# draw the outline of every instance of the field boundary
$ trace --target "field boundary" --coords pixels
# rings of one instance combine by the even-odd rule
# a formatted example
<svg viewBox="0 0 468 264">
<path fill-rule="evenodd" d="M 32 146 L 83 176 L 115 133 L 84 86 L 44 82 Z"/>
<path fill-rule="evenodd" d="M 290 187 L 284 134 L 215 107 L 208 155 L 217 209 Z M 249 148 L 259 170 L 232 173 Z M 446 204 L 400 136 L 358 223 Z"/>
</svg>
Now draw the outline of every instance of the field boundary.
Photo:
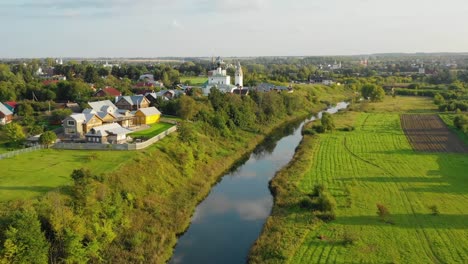
<svg viewBox="0 0 468 264">
<path fill-rule="evenodd" d="M 0 155 L 0 160 L 12 157 L 25 153 L 27 153 L 42 149 L 45 147 L 41 145 L 37 145 L 32 147 L 31 147 L 8 152 L 1 154 Z"/>
<path fill-rule="evenodd" d="M 54 145 L 53 148 L 57 149 L 72 150 L 98 150 L 121 151 L 128 151 L 139 150 L 144 149 L 161 140 L 172 133 L 177 131 L 177 126 L 173 126 L 165 131 L 145 141 L 140 143 L 122 144 L 107 144 L 85 143 L 65 143 L 61 142 Z"/>
<path fill-rule="evenodd" d="M 425 114 L 404 114 L 399 116 L 402 128 L 410 144 L 415 151 L 431 153 L 435 152 L 446 153 L 468 153 L 468 146 L 451 130 L 447 126 L 440 116 L 436 114 L 427 115 Z"/>
</svg>

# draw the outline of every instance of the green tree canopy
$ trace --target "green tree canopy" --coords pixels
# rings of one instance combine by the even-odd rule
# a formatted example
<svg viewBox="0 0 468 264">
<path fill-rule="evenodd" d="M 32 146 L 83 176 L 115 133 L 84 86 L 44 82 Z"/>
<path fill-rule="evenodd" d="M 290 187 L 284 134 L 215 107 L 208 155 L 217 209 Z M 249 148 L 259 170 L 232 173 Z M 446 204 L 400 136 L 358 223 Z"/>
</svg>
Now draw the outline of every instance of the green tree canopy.
<svg viewBox="0 0 468 264">
<path fill-rule="evenodd" d="M 39 139 L 39 143 L 43 145 L 48 145 L 46 146 L 53 144 L 57 139 L 57 137 L 55 133 L 51 131 L 46 131 L 41 135 Z"/>
<path fill-rule="evenodd" d="M 374 102 L 382 101 L 384 99 L 385 93 L 385 92 L 381 86 L 378 86 L 374 84 L 366 84 L 361 87 L 361 92 L 363 97 L 367 99 L 367 98 Z"/>
<path fill-rule="evenodd" d="M 2 237 L 4 238 L 3 243 L 3 248 L 1 251 L 1 256 L 0 263 L 48 263 L 48 256 L 49 244 L 46 240 L 45 236 L 41 229 L 41 225 L 34 209 L 24 209 L 26 210 L 17 211 L 13 214 L 10 221 L 11 221 L 7 229 L 3 231 Z"/>
</svg>

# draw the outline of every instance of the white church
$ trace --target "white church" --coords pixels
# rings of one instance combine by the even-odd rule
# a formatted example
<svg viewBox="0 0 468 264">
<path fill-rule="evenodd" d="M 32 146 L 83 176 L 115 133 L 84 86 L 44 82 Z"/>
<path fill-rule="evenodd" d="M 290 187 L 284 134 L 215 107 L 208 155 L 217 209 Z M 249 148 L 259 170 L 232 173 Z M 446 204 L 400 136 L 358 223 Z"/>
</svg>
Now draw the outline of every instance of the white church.
<svg viewBox="0 0 468 264">
<path fill-rule="evenodd" d="M 240 62 L 237 63 L 236 67 L 234 85 L 231 82 L 231 76 L 227 75 L 226 65 L 222 59 L 219 56 L 216 61 L 217 69 L 213 70 L 208 73 L 208 82 L 203 89 L 204 94 L 207 95 L 209 94 L 212 87 L 215 87 L 222 92 L 227 93 L 232 93 L 236 89 L 243 87 L 243 74 Z"/>
</svg>

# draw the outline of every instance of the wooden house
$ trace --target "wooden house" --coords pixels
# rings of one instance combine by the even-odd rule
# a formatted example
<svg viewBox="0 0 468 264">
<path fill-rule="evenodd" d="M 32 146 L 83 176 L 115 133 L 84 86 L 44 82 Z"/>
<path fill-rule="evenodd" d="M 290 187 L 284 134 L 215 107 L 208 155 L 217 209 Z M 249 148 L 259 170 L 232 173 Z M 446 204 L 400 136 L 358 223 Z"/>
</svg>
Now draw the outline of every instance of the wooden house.
<svg viewBox="0 0 468 264">
<path fill-rule="evenodd" d="M 73 138 L 82 138 L 91 128 L 103 125 L 103 121 L 98 115 L 91 113 L 86 114 L 82 113 L 83 114 L 74 114 L 64 119 L 62 125 L 64 129 L 64 133 L 66 137 Z"/>
<path fill-rule="evenodd" d="M 4 104 L 0 103 L 0 125 L 5 125 L 11 122 L 13 118 L 13 112 L 7 107 Z"/>
<path fill-rule="evenodd" d="M 134 123 L 140 125 L 146 125 L 153 124 L 159 122 L 161 114 L 159 110 L 154 107 L 150 107 L 148 108 L 142 108 L 138 110 L 135 114 L 135 119 Z"/>
<path fill-rule="evenodd" d="M 117 103 L 115 104 L 119 109 L 123 109 L 131 111 L 135 111 L 141 108 L 148 108 L 150 104 L 150 102 L 145 96 L 141 95 L 136 95 L 138 96 L 124 96 L 118 97 Z"/>
</svg>

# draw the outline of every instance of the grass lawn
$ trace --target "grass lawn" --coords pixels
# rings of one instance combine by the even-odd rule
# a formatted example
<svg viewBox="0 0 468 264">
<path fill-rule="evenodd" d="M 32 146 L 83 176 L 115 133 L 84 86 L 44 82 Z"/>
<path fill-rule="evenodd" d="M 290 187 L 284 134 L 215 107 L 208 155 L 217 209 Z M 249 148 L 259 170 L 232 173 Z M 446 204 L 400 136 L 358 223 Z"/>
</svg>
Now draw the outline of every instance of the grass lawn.
<svg viewBox="0 0 468 264">
<path fill-rule="evenodd" d="M 48 149 L 29 153 L 22 154 L 11 158 L 0 160 L 0 166 L 2 169 L 0 175 L 0 202 L 8 200 L 32 198 L 58 187 L 70 184 L 71 180 L 70 175 L 73 170 L 84 167 L 90 169 L 98 174 L 109 172 L 118 169 L 120 165 L 140 153 L 125 151 L 120 152 L 114 151 L 86 151 L 56 150 Z"/>
<path fill-rule="evenodd" d="M 184 77 L 180 77 L 180 81 L 181 83 L 185 83 L 186 81 L 190 81 L 192 86 L 202 86 L 206 81 L 207 83 L 208 79 L 207 77 L 194 76 L 196 77 L 188 77 L 182 76 Z"/>
<path fill-rule="evenodd" d="M 464 133 L 460 130 L 455 127 L 454 124 L 454 119 L 457 115 L 458 114 L 448 113 L 441 113 L 439 115 L 446 125 L 453 131 L 467 144 L 468 144 L 468 135 Z"/>
<path fill-rule="evenodd" d="M 433 107 L 421 100 L 401 97 L 400 108 L 396 109 L 389 97 L 383 104 L 370 104 L 374 108 L 372 113 L 362 113 L 348 112 L 335 117 L 339 127 L 342 120 L 353 120 L 356 130 L 351 132 L 337 131 L 313 137 L 305 136 L 293 163 L 281 171 L 273 181 L 272 186 L 278 190 L 272 216 L 268 219 L 263 232 L 251 254 L 251 263 L 457 263 L 463 263 L 468 257 L 468 182 L 465 177 L 468 166 L 468 156 L 462 154 L 428 153 L 414 152 L 401 128 L 399 115 L 388 110 L 429 112 Z M 315 184 L 324 184 L 337 201 L 336 220 L 326 223 L 316 220 L 310 211 L 299 207 L 299 202 L 311 193 Z M 381 221 L 376 214 L 378 202 L 389 208 L 391 224 Z M 432 215 L 431 206 L 437 206 L 440 215 Z"/>
<path fill-rule="evenodd" d="M 167 123 L 160 122 L 158 123 L 157 123 L 150 125 L 150 128 L 145 130 L 140 131 L 129 134 L 131 137 L 136 138 L 151 138 L 165 131 L 175 125 Z"/>
<path fill-rule="evenodd" d="M 390 96 L 386 96 L 385 100 L 382 102 L 374 104 L 374 103 L 369 104 L 368 109 L 366 109 L 366 112 L 381 112 L 404 113 L 432 113 L 438 111 L 438 107 L 433 103 L 433 99 L 428 97 L 408 96 L 396 96 L 394 99 Z"/>
</svg>

